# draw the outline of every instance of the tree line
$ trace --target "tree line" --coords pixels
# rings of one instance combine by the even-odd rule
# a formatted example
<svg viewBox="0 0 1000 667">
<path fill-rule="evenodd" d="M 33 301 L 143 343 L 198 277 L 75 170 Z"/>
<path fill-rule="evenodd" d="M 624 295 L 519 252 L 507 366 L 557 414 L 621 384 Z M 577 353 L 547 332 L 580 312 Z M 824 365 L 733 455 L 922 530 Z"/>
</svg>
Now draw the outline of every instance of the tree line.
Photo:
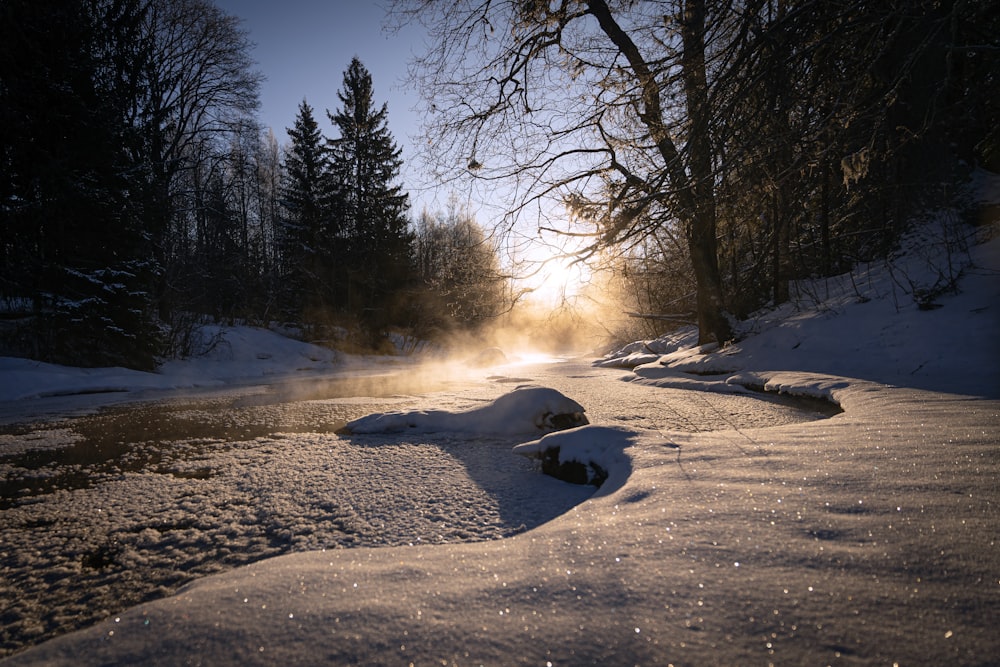
<svg viewBox="0 0 1000 667">
<path fill-rule="evenodd" d="M 1000 168 L 1000 41 L 1000 13 L 990 0 L 657 0 L 501 0 L 497 2 L 397 0 L 393 12 L 401 22 L 421 21 L 430 34 L 429 49 L 416 64 L 429 125 L 427 152 L 447 177 L 509 182 L 519 197 L 512 212 L 525 212 L 544 200 L 561 200 L 572 221 L 556 231 L 591 239 L 580 254 L 584 259 L 613 258 L 642 308 L 663 318 L 697 323 L 702 342 L 731 340 L 733 321 L 763 305 L 787 300 L 794 279 L 836 275 L 859 261 L 886 256 L 916 209 L 951 203 L 958 184 L 976 164 Z"/>
<path fill-rule="evenodd" d="M 305 100 L 289 129 L 290 145 L 284 146 L 256 121 L 261 74 L 255 70 L 248 35 L 239 22 L 207 0 L 4 0 L 0 5 L 0 243 L 0 343 L 4 352 L 77 365 L 120 365 L 151 369 L 164 357 L 191 352 L 193 325 L 207 317 L 222 321 L 289 322 L 318 336 L 336 326 L 375 347 L 394 326 L 425 333 L 475 326 L 504 308 L 505 293 L 494 247 L 467 211 L 455 210 L 411 221 L 408 197 L 399 181 L 401 154 L 387 128 L 387 106 L 376 106 L 371 76 L 357 58 L 348 65 L 338 97 L 339 107 L 326 113 L 336 135 L 325 138 Z M 462 288 L 458 274 L 474 283 Z"/>
</svg>

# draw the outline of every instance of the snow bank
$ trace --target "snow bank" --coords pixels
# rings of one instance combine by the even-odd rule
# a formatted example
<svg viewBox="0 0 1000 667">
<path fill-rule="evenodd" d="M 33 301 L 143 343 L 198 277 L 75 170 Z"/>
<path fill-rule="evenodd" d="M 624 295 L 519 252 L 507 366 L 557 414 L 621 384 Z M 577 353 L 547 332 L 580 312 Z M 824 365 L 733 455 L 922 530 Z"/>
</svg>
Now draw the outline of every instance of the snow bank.
<svg viewBox="0 0 1000 667">
<path fill-rule="evenodd" d="M 683 348 L 689 348 L 696 344 L 698 335 L 697 328 L 688 326 L 677 329 L 652 340 L 639 341 L 628 344 L 621 348 L 606 355 L 601 359 L 595 362 L 596 366 L 630 368 L 658 361 L 662 356 Z"/>
<path fill-rule="evenodd" d="M 73 368 L 21 358 L 0 357 L 0 401 L 15 401 L 80 394 L 126 392 L 146 388 L 168 388 L 173 384 L 158 375 L 121 368 Z"/>
<path fill-rule="evenodd" d="M 596 363 L 603 365 L 633 367 L 637 381 L 661 387 L 689 388 L 721 392 L 738 391 L 744 377 L 754 385 L 766 384 L 748 375 L 789 371 L 865 380 L 888 385 L 995 398 L 1000 397 L 1000 348 L 995 341 L 1000 325 L 1000 222 L 955 230 L 952 222 L 933 217 L 908 236 L 893 260 L 859 266 L 852 274 L 816 281 L 804 281 L 792 286 L 799 299 L 776 308 L 762 311 L 739 325 L 740 341 L 721 348 L 698 346 L 688 330 L 664 338 L 653 359 L 639 358 L 631 345 Z M 955 276 L 958 292 L 943 288 L 945 273 Z M 811 392 L 801 387 L 769 387 L 792 393 Z M 958 233 L 966 234 L 960 239 L 942 237 Z M 651 350 L 651 344 L 644 341 L 642 349 Z M 967 245 L 967 253 L 957 250 Z"/>
<path fill-rule="evenodd" d="M 18 358 L 0 357 L 0 402 L 61 396 L 118 392 L 123 393 L 145 390 L 169 390 L 202 387 L 219 387 L 239 382 L 296 377 L 334 372 L 342 368 L 344 360 L 333 350 L 290 339 L 268 330 L 250 327 L 221 327 L 212 325 L 203 327 L 200 333 L 204 352 L 191 358 L 166 362 L 154 374 L 122 368 L 75 368 Z"/>
<path fill-rule="evenodd" d="M 995 534 L 1000 482 L 996 429 L 1000 403 L 855 382 L 835 392 L 847 412 L 830 420 L 772 428 L 683 434 L 576 429 L 548 437 L 584 450 L 613 440 L 630 461 L 631 474 L 621 487 L 604 490 L 551 523 L 508 539 L 471 544 L 318 551 L 287 555 L 196 581 L 172 597 L 139 605 L 95 626 L 56 639 L 11 657 L 9 665 L 148 664 L 286 665 L 327 664 L 841 664 L 987 664 L 998 655 Z"/>
<path fill-rule="evenodd" d="M 204 326 L 200 331 L 204 352 L 192 358 L 166 362 L 158 370 L 158 374 L 177 383 L 186 381 L 199 386 L 223 384 L 230 381 L 281 375 L 322 372 L 333 370 L 340 361 L 337 351 L 287 338 L 267 329 L 252 327 L 232 327 Z"/>
<path fill-rule="evenodd" d="M 458 432 L 472 433 L 482 436 L 530 434 L 579 426 L 588 423 L 581 405 L 552 388 L 522 386 L 484 406 L 461 412 L 439 410 L 380 413 L 366 416 L 348 423 L 342 431 L 346 434 Z"/>
</svg>

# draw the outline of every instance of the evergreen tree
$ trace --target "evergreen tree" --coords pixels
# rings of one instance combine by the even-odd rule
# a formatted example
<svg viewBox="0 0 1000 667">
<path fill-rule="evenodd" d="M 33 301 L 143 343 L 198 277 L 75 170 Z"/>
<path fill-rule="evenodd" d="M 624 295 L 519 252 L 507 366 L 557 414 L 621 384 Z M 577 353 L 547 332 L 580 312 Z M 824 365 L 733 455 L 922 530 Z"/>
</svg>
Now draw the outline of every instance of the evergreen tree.
<svg viewBox="0 0 1000 667">
<path fill-rule="evenodd" d="M 152 320 L 149 285 L 155 269 L 149 261 L 143 226 L 141 167 L 126 152 L 130 129 L 123 115 L 125 71 L 135 64 L 122 57 L 140 11 L 138 3 L 36 2 L 13 0 L 0 5 L 0 150 L 4 173 L 0 187 L 0 226 L 4 231 L 0 251 L 3 255 L 0 294 L 22 317 L 22 327 L 7 344 L 12 351 L 49 361 L 79 365 L 125 365 L 152 369 L 155 362 L 156 338 Z"/>
<path fill-rule="evenodd" d="M 334 241 L 329 237 L 332 182 L 325 140 L 320 131 L 309 104 L 303 99 L 293 127 L 288 129 L 291 143 L 285 158 L 282 197 L 285 214 L 282 220 L 279 244 L 281 255 L 282 286 L 287 298 L 286 309 L 299 311 L 285 314 L 299 316 L 305 308 L 316 307 L 323 301 L 324 287 L 330 277 L 330 252 Z"/>
<path fill-rule="evenodd" d="M 342 106 L 336 113 L 327 112 L 330 120 L 339 131 L 340 137 L 329 142 L 335 179 L 340 187 L 338 203 L 339 234 L 347 238 L 350 257 L 348 262 L 349 280 L 348 305 L 351 310 L 362 314 L 363 320 L 373 332 L 379 332 L 389 325 L 401 323 L 406 315 L 398 307 L 400 293 L 412 277 L 410 252 L 412 237 L 408 230 L 408 196 L 396 182 L 402 165 L 401 153 L 387 127 L 387 105 L 374 107 L 372 76 L 358 59 L 354 58 L 344 74 L 343 89 L 337 93 Z"/>
</svg>

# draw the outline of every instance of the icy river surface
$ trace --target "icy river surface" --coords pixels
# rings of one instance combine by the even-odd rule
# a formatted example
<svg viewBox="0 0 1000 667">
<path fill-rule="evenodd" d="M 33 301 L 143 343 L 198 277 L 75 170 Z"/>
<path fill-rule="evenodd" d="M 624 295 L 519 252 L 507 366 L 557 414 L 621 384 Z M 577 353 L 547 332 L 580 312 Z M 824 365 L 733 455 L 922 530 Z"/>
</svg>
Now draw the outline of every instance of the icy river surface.
<svg viewBox="0 0 1000 667">
<path fill-rule="evenodd" d="M 593 367 L 585 361 L 560 361 L 457 376 L 409 371 L 246 387 L 108 406 L 85 415 L 31 419 L 0 426 L 0 657 L 110 616 L 140 602 L 168 595 L 193 579 L 293 551 L 500 539 L 531 529 L 562 514 L 591 495 L 594 487 L 574 486 L 543 476 L 533 463 L 510 452 L 521 439 L 446 434 L 345 437 L 334 433 L 347 421 L 374 412 L 422 409 L 463 410 L 486 403 L 524 383 L 553 387 L 585 406 L 590 423 L 676 431 L 734 431 L 734 447 L 753 449 L 756 443 L 739 437 L 741 430 L 823 418 L 818 406 L 795 405 L 765 396 L 715 394 L 650 387 L 622 381 L 624 371 Z"/>
</svg>

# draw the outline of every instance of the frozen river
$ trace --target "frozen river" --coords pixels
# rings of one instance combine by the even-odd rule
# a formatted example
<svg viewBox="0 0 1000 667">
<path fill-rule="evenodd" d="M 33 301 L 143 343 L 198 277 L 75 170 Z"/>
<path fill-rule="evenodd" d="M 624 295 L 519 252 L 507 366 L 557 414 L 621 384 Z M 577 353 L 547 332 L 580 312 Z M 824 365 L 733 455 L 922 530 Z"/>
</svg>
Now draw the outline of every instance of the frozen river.
<svg viewBox="0 0 1000 667">
<path fill-rule="evenodd" d="M 0 610 L 0 657 L 97 621 L 144 601 L 166 596 L 193 579 L 292 551 L 492 540 L 517 534 L 553 519 L 590 496 L 594 488 L 574 486 L 543 476 L 532 462 L 510 453 L 520 440 L 438 434 L 415 436 L 340 436 L 334 432 L 347 421 L 374 412 L 422 409 L 468 409 L 528 383 L 554 387 L 584 406 L 591 423 L 676 431 L 733 431 L 730 446 L 751 455 L 758 444 L 742 430 L 823 418 L 818 406 L 795 405 L 764 396 L 714 394 L 649 387 L 620 381 L 626 373 L 574 361 L 555 363 L 504 367 L 500 373 L 460 374 L 411 371 L 256 386 L 110 406 L 88 415 L 23 421 L 0 427 L 0 536 Z"/>
</svg>

